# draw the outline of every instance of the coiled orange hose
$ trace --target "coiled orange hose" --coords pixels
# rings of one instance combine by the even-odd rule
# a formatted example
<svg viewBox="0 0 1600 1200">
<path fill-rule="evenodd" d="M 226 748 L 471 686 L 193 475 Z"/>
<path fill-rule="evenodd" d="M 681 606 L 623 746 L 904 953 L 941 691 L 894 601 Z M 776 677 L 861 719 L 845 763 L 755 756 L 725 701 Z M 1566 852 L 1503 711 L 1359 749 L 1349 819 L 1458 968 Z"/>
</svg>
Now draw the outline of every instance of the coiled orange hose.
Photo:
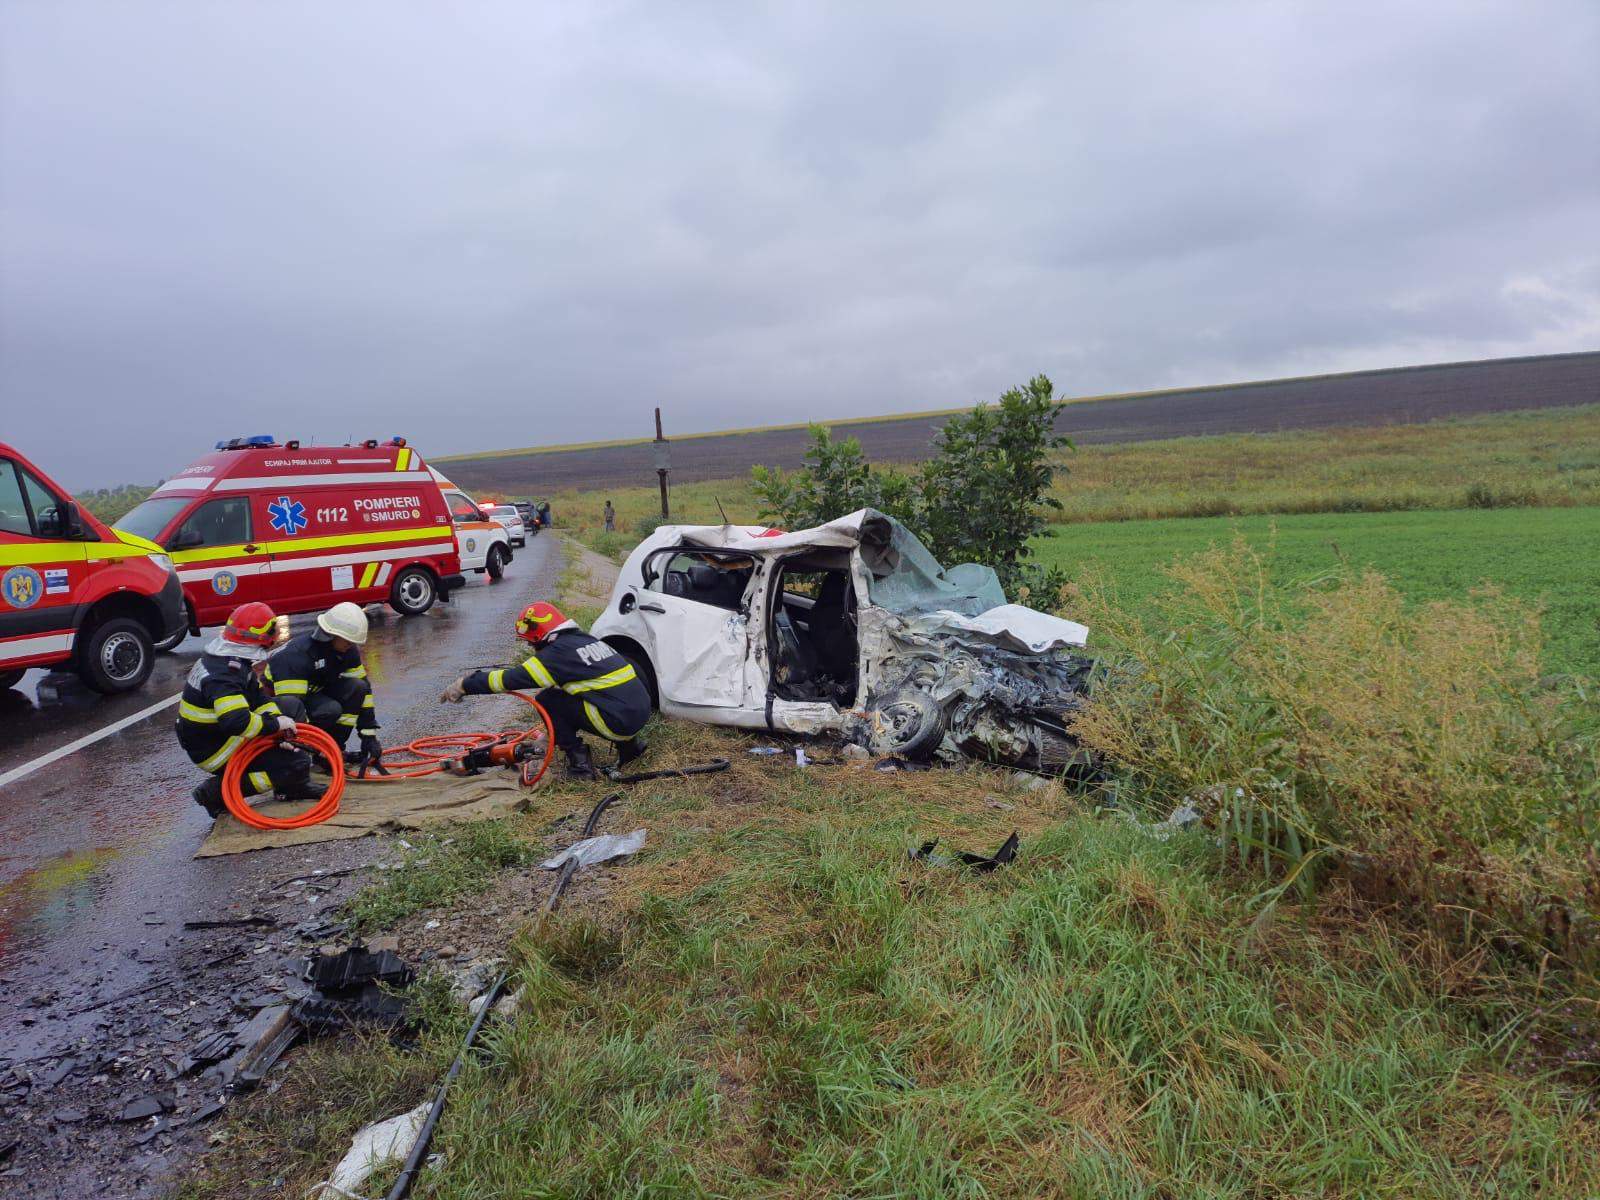
<svg viewBox="0 0 1600 1200">
<path fill-rule="evenodd" d="M 223 802 L 231 815 L 248 827 L 264 830 L 289 830 L 309 827 L 327 820 L 337 812 L 346 778 L 342 749 L 332 737 L 308 722 L 299 722 L 291 742 L 320 754 L 329 764 L 331 778 L 321 798 L 305 812 L 288 818 L 271 818 L 260 813 L 248 804 L 239 786 L 252 760 L 281 741 L 277 736 L 265 735 L 246 743 L 228 762 L 222 777 Z M 546 773 L 553 754 L 554 735 L 548 712 L 532 697 L 522 692 L 508 692 L 535 708 L 540 721 L 526 730 L 501 733 L 474 731 L 421 737 L 384 753 L 384 765 L 390 767 L 390 755 L 411 754 L 416 761 L 402 762 L 388 775 L 365 776 L 368 781 L 412 779 L 444 771 L 447 761 L 461 756 L 468 750 L 497 742 L 512 746 L 530 737 L 544 736 L 544 752 L 537 764 L 531 761 L 522 764 L 519 777 L 523 785 L 531 787 Z"/>
<path fill-rule="evenodd" d="M 239 784 L 251 761 L 280 742 L 279 737 L 268 735 L 252 739 L 229 759 L 222 778 L 222 793 L 225 806 L 234 818 L 249 827 L 262 830 L 290 830 L 308 827 L 326 820 L 337 812 L 345 781 L 343 754 L 339 745 L 325 732 L 310 723 L 297 723 L 295 734 L 288 741 L 321 754 L 330 766 L 331 778 L 321 798 L 306 812 L 287 818 L 272 818 L 259 813 L 246 802 Z"/>
</svg>

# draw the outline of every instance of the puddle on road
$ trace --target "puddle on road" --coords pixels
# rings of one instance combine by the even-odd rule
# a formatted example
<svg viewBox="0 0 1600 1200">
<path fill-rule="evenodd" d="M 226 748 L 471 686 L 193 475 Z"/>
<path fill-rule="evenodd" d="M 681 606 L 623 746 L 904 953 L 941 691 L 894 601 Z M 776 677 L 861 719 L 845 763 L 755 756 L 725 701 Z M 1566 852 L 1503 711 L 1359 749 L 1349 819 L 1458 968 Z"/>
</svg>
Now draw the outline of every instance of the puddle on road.
<svg viewBox="0 0 1600 1200">
<path fill-rule="evenodd" d="M 0 886 L 0 967 L 10 957 L 70 926 L 77 918 L 93 910 L 98 901 L 101 870 L 124 853 L 125 847 L 105 847 L 87 851 L 71 851 L 37 866 Z"/>
</svg>

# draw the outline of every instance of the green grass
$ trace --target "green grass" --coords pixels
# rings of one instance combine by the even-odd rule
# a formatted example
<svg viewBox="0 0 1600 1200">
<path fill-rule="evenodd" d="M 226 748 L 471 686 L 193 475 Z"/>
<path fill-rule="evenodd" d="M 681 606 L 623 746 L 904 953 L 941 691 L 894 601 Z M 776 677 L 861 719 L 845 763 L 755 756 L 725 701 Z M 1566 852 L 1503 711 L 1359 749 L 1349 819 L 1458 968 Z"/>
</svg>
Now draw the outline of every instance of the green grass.
<svg viewBox="0 0 1600 1200">
<path fill-rule="evenodd" d="M 356 932 L 369 933 L 387 928 L 412 913 L 448 904 L 487 888 L 498 870 L 528 862 L 532 851 L 504 821 L 485 821 L 450 827 L 442 832 L 414 835 L 399 865 L 383 873 L 353 896 L 344 910 Z"/>
<path fill-rule="evenodd" d="M 1059 792 L 1014 791 L 1002 776 L 977 769 L 890 778 L 845 766 L 806 769 L 751 758 L 737 735 L 675 726 L 658 734 L 658 761 L 679 762 L 723 752 L 735 761 L 729 773 L 631 789 L 608 825 L 651 830 L 645 852 L 617 871 L 603 903 L 576 902 L 516 944 L 524 1006 L 459 1078 L 434 1148 L 445 1157 L 418 1194 L 456 1200 L 489 1196 L 1238 1197 L 1591 1197 L 1600 1186 L 1600 1126 L 1578 1091 L 1536 1071 L 1508 1066 L 1516 1031 L 1489 1008 L 1451 997 L 1456 963 L 1438 947 L 1326 894 L 1315 914 L 1285 905 L 1263 923 L 1204 834 L 1159 841 L 1126 824 L 1073 814 Z M 342 1064 L 325 1055 L 294 1063 L 280 1093 L 242 1106 L 196 1195 L 301 1194 L 361 1123 L 403 1110 L 427 1093 L 418 1064 L 440 1070 L 438 1031 L 412 1055 L 378 1047 Z M 905 847 L 933 835 L 953 846 L 991 848 L 1015 827 L 1024 845 L 1016 865 L 988 878 L 908 863 Z M 551 811 L 575 806 L 575 790 L 541 792 Z M 295 1114 L 305 1097 L 316 1097 L 314 1118 Z"/>
<path fill-rule="evenodd" d="M 1092 570 L 1101 573 L 1129 605 L 1140 606 L 1167 582 L 1162 570 L 1177 556 L 1229 541 L 1236 529 L 1260 549 L 1271 545 L 1272 580 L 1280 585 L 1313 578 L 1338 566 L 1341 557 L 1354 567 L 1374 566 L 1413 601 L 1460 597 L 1483 582 L 1500 585 L 1508 594 L 1543 603 L 1548 662 L 1551 669 L 1600 676 L 1600 507 L 1300 515 L 1145 521 L 1058 526 L 1054 536 L 1036 543 L 1041 562 L 1064 566 L 1076 575 Z"/>
</svg>

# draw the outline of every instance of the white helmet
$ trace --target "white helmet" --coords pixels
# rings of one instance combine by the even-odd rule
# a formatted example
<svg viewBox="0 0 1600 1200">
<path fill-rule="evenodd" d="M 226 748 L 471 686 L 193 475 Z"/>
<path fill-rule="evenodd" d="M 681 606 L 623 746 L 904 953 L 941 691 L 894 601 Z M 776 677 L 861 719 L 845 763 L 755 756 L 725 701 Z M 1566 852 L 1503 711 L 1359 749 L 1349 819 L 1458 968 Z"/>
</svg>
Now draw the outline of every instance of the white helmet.
<svg viewBox="0 0 1600 1200">
<path fill-rule="evenodd" d="M 318 616 L 317 623 L 320 629 L 331 637 L 338 637 L 357 645 L 364 645 L 368 635 L 368 619 L 363 608 L 352 602 L 341 602 Z"/>
</svg>

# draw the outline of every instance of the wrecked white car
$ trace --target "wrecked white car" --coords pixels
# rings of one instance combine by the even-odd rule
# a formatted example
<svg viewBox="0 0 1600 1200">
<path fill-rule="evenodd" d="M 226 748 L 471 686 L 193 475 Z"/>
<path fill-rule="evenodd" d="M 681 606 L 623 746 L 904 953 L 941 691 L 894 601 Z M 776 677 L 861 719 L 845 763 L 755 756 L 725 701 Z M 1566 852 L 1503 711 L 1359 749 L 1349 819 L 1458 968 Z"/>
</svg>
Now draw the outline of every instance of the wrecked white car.
<svg viewBox="0 0 1600 1200">
<path fill-rule="evenodd" d="M 870 509 L 798 533 L 736 526 L 661 526 L 635 549 L 623 566 L 605 611 L 591 630 L 634 662 L 662 713 L 708 723 L 807 735 L 834 735 L 878 752 L 914 759 L 970 757 L 1036 771 L 1059 772 L 1082 761 L 1066 725 L 1088 679 L 1089 661 L 1073 651 L 1086 645 L 1087 628 L 1007 602 L 993 570 L 972 563 L 943 569 L 915 536 L 893 519 Z"/>
</svg>

